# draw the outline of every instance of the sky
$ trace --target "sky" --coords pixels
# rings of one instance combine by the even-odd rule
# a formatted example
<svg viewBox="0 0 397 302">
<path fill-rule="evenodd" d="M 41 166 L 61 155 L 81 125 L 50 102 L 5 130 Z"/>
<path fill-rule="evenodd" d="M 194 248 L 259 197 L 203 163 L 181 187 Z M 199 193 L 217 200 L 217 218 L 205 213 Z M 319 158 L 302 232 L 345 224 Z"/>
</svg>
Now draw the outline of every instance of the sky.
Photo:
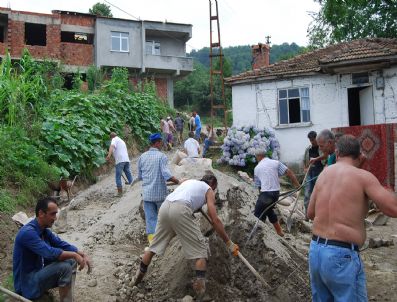
<svg viewBox="0 0 397 302">
<path fill-rule="evenodd" d="M 307 33 L 308 26 L 312 19 L 308 12 L 317 12 L 320 5 L 312 0 L 218 0 L 218 11 L 220 23 L 221 41 L 222 47 L 242 45 L 252 45 L 266 42 L 266 36 L 271 36 L 270 43 L 275 44 L 290 43 L 294 42 L 301 46 L 306 46 L 308 42 Z M 209 47 L 209 35 L 209 0 L 111 0 L 107 1 L 99 0 L 0 0 L 0 7 L 9 7 L 13 10 L 20 10 L 47 13 L 51 13 L 51 10 L 61 10 L 87 13 L 89 9 L 97 2 L 103 2 L 110 6 L 114 17 L 128 19 L 133 19 L 137 18 L 142 20 L 163 21 L 192 24 L 192 37 L 187 43 L 187 51 Z"/>
</svg>

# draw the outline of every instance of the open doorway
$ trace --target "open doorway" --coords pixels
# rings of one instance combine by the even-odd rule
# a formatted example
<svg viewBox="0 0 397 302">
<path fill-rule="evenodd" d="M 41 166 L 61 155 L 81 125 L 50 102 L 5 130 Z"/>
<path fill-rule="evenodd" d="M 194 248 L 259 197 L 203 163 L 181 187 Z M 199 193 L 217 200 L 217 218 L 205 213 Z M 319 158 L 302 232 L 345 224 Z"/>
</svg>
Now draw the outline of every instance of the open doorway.
<svg viewBox="0 0 397 302">
<path fill-rule="evenodd" d="M 348 104 L 349 122 L 349 126 L 366 125 L 374 124 L 374 106 L 372 90 L 372 86 L 365 86 L 367 87 L 362 87 L 348 88 Z"/>
</svg>

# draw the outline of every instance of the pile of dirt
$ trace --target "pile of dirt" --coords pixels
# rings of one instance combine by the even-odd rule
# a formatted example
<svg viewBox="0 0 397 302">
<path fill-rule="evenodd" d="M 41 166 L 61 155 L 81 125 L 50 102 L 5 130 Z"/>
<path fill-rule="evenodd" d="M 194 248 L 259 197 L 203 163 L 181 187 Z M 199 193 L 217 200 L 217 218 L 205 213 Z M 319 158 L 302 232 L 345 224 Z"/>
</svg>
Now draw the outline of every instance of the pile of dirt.
<svg viewBox="0 0 397 302">
<path fill-rule="evenodd" d="M 242 246 L 256 221 L 252 213 L 256 198 L 257 190 L 246 184 L 214 170 L 219 182 L 219 199 L 217 203 L 217 212 L 225 226 L 226 231 L 233 241 L 240 244 L 242 253 L 266 280 L 271 288 L 265 288 L 239 259 L 230 255 L 224 243 L 216 234 L 212 234 L 208 239 L 210 253 L 207 276 L 207 295 L 204 300 L 225 301 L 245 300 L 288 301 L 310 301 L 310 291 L 307 270 L 307 263 L 306 258 L 289 245 L 288 241 L 279 237 L 269 225 L 261 223 L 259 229 L 247 246 Z M 121 264 L 113 273 L 118 278 L 116 295 L 120 301 L 177 301 L 186 295 L 195 296 L 190 283 L 194 276 L 194 263 L 185 259 L 178 239 L 173 239 L 170 244 L 165 254 L 161 257 L 155 256 L 144 280 L 137 288 L 133 286 L 134 275 L 139 265 L 140 259 L 138 255 L 131 263 Z M 206 171 L 197 165 L 188 169 L 175 168 L 177 177 L 188 176 L 195 178 L 201 177 Z M 201 214 L 196 214 L 197 218 L 203 229 L 208 228 L 208 224 Z M 131 220 L 132 224 L 136 217 Z"/>
</svg>

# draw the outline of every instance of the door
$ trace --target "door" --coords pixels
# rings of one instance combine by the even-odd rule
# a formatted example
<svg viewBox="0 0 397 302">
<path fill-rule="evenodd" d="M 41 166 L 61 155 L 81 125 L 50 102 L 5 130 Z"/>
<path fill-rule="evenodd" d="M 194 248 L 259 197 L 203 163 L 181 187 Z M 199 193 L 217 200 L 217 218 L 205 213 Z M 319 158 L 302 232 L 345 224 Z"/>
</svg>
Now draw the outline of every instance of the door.
<svg viewBox="0 0 397 302">
<path fill-rule="evenodd" d="M 369 86 L 359 91 L 360 111 L 360 115 L 361 125 L 370 125 L 374 124 L 375 120 L 374 119 L 374 103 L 373 99 L 372 86 Z"/>
</svg>

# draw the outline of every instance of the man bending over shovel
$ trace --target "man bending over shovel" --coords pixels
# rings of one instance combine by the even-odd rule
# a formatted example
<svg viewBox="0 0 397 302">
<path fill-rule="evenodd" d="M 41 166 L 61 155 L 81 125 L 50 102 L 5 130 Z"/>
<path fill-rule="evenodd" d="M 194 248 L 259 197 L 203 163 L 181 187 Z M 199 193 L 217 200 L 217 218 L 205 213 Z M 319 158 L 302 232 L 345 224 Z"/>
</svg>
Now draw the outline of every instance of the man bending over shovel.
<svg viewBox="0 0 397 302">
<path fill-rule="evenodd" d="M 278 218 L 276 214 L 273 210 L 274 206 L 269 208 L 270 205 L 276 203 L 279 197 L 280 185 L 279 180 L 279 176 L 286 174 L 297 189 L 300 185 L 295 175 L 289 168 L 279 161 L 268 158 L 264 150 L 260 150 L 255 153 L 258 164 L 254 170 L 254 179 L 255 183 L 260 189 L 260 194 L 256 203 L 255 208 L 254 215 L 264 221 L 265 221 L 267 216 L 270 222 L 272 223 L 276 231 L 279 236 L 284 236 L 283 231 L 278 221 Z"/>
<path fill-rule="evenodd" d="M 236 256 L 238 255 L 239 247 L 230 240 L 224 229 L 224 227 L 217 215 L 215 207 L 215 196 L 214 191 L 217 187 L 217 178 L 213 175 L 205 175 L 200 181 L 196 180 L 187 180 L 180 185 L 174 192 L 169 195 L 161 206 L 159 212 L 159 218 L 153 240 L 148 250 L 145 252 L 136 275 L 135 285 L 141 282 L 147 270 L 152 258 L 155 254 L 162 255 L 172 238 L 176 235 L 180 240 L 186 259 L 195 259 L 196 278 L 193 283 L 193 288 L 196 293 L 197 297 L 203 297 L 205 293 L 205 285 L 206 263 L 208 256 L 206 243 L 198 225 L 194 220 L 193 213 L 201 208 L 207 202 L 208 214 L 215 230 L 224 241 L 230 251 Z"/>
</svg>

